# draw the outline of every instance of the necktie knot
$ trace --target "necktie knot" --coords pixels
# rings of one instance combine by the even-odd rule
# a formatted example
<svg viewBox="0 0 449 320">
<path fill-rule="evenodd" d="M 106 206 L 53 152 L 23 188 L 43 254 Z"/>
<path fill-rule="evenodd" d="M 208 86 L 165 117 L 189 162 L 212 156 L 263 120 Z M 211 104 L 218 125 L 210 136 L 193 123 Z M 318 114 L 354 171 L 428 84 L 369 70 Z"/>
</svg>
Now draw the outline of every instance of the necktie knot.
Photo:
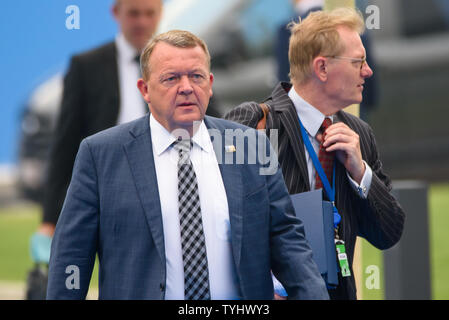
<svg viewBox="0 0 449 320">
<path fill-rule="evenodd" d="M 320 144 L 324 141 L 323 137 L 324 133 L 329 126 L 333 124 L 332 123 L 331 119 L 327 118 L 325 118 L 317 133 L 315 137 L 317 139 Z"/>
<path fill-rule="evenodd" d="M 332 180 L 332 174 L 334 157 L 334 153 L 332 151 L 331 153 L 327 152 L 322 143 L 324 141 L 323 136 L 324 132 L 332 123 L 331 118 L 325 118 L 323 122 L 317 135 L 317 139 L 320 143 L 320 147 L 318 157 L 325 174 L 329 182 L 333 181 Z M 317 189 L 323 187 L 323 184 L 317 172 L 316 175 L 316 183 L 315 188 Z"/>
<path fill-rule="evenodd" d="M 178 153 L 179 155 L 179 159 L 178 164 L 182 165 L 190 162 L 190 150 L 192 149 L 193 143 L 191 139 L 178 139 L 178 140 L 174 142 L 173 147 Z"/>
<path fill-rule="evenodd" d="M 332 122 L 330 118 L 325 118 L 320 128 L 320 132 L 324 133 L 324 132 L 328 127 L 332 125 Z"/>
<path fill-rule="evenodd" d="M 174 149 L 178 151 L 179 152 L 190 152 L 191 149 L 193 145 L 193 143 L 191 139 L 177 139 L 173 144 Z"/>
</svg>

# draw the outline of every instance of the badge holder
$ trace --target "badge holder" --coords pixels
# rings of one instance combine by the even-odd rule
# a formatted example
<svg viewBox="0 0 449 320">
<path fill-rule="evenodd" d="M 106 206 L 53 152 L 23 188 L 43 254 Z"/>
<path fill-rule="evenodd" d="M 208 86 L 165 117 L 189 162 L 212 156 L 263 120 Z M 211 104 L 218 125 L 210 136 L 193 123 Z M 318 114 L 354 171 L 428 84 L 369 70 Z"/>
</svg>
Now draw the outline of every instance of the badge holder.
<svg viewBox="0 0 449 320">
<path fill-rule="evenodd" d="M 310 141 L 303 125 L 299 119 L 302 136 L 305 145 L 311 158 L 315 168 L 323 184 L 326 193 L 333 206 L 334 219 L 335 237 L 335 242 L 337 254 L 338 259 L 342 277 L 347 277 L 351 276 L 348 258 L 346 253 L 345 242 L 339 238 L 338 231 L 338 226 L 341 221 L 341 217 L 335 204 L 335 170 L 336 166 L 334 160 L 333 171 L 333 175 L 332 188 L 325 174 L 317 155 Z"/>
</svg>

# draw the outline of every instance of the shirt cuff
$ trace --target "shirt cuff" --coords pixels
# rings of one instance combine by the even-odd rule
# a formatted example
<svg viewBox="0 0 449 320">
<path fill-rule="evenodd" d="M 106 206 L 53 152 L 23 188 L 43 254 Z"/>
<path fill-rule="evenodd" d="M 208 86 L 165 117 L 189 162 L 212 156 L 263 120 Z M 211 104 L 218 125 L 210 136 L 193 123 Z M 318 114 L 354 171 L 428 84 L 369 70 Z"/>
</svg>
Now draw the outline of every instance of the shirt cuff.
<svg viewBox="0 0 449 320">
<path fill-rule="evenodd" d="M 355 181 L 351 178 L 350 174 L 347 171 L 346 173 L 351 185 L 353 188 L 362 199 L 366 199 L 368 195 L 370 188 L 372 180 L 372 170 L 369 166 L 365 161 L 363 161 L 365 165 L 365 172 L 363 177 L 362 178 L 360 185 Z"/>
</svg>

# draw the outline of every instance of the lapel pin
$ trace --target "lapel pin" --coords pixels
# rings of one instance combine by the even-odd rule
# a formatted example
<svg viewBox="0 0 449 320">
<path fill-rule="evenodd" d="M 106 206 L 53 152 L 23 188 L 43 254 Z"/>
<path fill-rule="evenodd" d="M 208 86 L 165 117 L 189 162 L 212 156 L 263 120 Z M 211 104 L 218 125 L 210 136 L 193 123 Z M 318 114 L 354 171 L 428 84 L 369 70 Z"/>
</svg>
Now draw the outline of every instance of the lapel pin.
<svg viewBox="0 0 449 320">
<path fill-rule="evenodd" d="M 225 146 L 225 151 L 229 153 L 235 152 L 236 150 L 235 146 L 233 145 L 229 145 Z"/>
</svg>

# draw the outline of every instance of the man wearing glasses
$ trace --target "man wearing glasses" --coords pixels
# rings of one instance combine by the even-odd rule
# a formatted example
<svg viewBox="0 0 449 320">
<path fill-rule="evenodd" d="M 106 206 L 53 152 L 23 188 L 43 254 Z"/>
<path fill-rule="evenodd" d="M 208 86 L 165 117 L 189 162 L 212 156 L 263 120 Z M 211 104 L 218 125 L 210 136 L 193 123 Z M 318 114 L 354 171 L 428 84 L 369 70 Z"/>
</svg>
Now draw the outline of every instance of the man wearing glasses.
<svg viewBox="0 0 449 320">
<path fill-rule="evenodd" d="M 339 272 L 339 285 L 334 289 L 329 289 L 330 299 L 356 299 L 356 289 L 352 269 L 354 249 L 357 236 L 365 237 L 372 245 L 382 250 L 389 248 L 398 242 L 402 233 L 405 214 L 391 192 L 391 181 L 383 171 L 372 130 L 367 123 L 341 110 L 352 104 L 359 104 L 362 100 L 362 94 L 365 80 L 374 74 L 366 60 L 366 52 L 360 37 L 364 30 L 364 20 L 354 9 L 341 8 L 330 12 L 315 11 L 300 23 L 292 23 L 289 50 L 290 74 L 291 84 L 282 82 L 277 85 L 272 94 L 264 103 L 269 106 L 266 121 L 267 134 L 274 129 L 278 130 L 278 146 L 279 160 L 289 193 L 294 194 L 322 188 L 323 183 L 316 173 L 314 162 L 304 144 L 303 134 L 310 141 L 329 182 L 335 189 L 335 204 L 342 219 L 336 230 L 336 238 L 344 243 L 350 272 Z M 230 112 L 225 117 L 252 127 L 259 127 L 264 114 L 260 105 L 254 102 L 245 102 Z"/>
</svg>

